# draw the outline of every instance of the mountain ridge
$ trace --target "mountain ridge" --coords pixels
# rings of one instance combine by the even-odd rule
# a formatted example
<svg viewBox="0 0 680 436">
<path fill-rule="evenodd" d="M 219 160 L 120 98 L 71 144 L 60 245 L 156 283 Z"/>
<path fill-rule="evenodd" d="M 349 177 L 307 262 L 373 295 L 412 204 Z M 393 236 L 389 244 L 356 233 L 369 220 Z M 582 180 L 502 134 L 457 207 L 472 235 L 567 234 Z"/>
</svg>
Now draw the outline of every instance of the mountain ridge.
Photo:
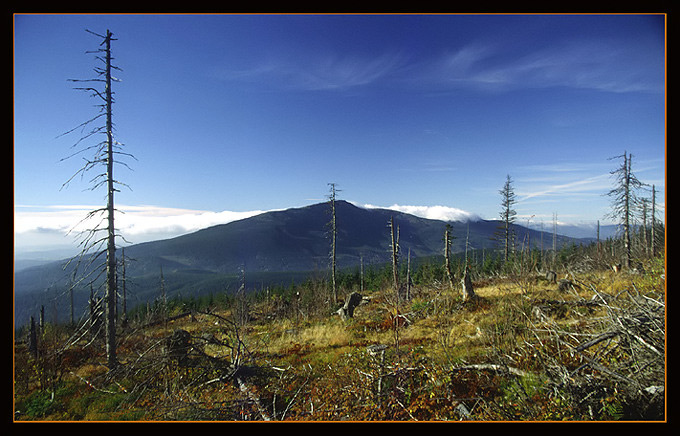
<svg viewBox="0 0 680 436">
<path fill-rule="evenodd" d="M 137 293 L 141 301 L 147 300 L 157 293 L 161 268 L 168 293 L 223 291 L 243 273 L 280 280 L 284 277 L 301 276 L 306 272 L 328 272 L 330 261 L 330 227 L 331 215 L 329 203 L 324 202 L 306 206 L 267 212 L 250 217 L 210 227 L 172 238 L 125 246 L 126 278 L 137 286 Z M 461 222 L 448 222 L 423 218 L 403 212 L 378 208 L 362 208 L 343 200 L 337 200 L 335 205 L 337 222 L 337 268 L 387 263 L 390 258 L 390 240 L 388 222 L 392 217 L 399 228 L 401 257 L 405 260 L 409 252 L 412 259 L 443 254 L 443 235 L 447 224 L 452 227 L 453 240 L 451 249 L 453 253 L 465 252 L 466 242 L 469 249 L 495 250 L 501 242 L 493 238 L 501 222 L 484 220 Z M 61 300 L 63 306 L 68 306 L 68 280 L 72 271 L 63 269 L 64 260 L 15 272 L 15 317 L 17 322 L 22 322 L 45 302 Z M 541 232 L 513 224 L 518 242 L 528 239 L 537 247 Z M 89 296 L 89 291 L 79 290 L 76 299 L 82 307 Z M 552 235 L 544 231 L 545 247 L 552 245 Z M 587 241 L 558 236 L 559 247 L 567 241 Z"/>
</svg>

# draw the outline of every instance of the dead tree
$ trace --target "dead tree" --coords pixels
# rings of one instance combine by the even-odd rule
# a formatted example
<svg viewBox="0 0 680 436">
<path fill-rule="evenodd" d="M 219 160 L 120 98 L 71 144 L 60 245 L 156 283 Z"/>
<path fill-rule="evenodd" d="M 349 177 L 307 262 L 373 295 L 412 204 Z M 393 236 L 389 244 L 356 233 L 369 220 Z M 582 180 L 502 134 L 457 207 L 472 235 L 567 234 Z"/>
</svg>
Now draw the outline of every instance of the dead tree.
<svg viewBox="0 0 680 436">
<path fill-rule="evenodd" d="M 121 324 L 124 329 L 128 323 L 127 314 L 127 294 L 126 290 L 127 286 L 126 269 L 126 261 L 124 247 L 122 250 L 121 256 L 122 278 L 121 282 L 122 286 L 122 307 Z"/>
<path fill-rule="evenodd" d="M 244 327 L 248 322 L 250 318 L 246 290 L 245 265 L 241 269 L 241 283 L 235 295 L 234 305 L 234 322 L 237 326 Z"/>
<path fill-rule="evenodd" d="M 345 321 L 350 318 L 353 318 L 354 310 L 362 303 L 363 299 L 362 294 L 355 292 L 350 294 L 345 303 L 336 313 L 341 316 L 342 320 Z"/>
<path fill-rule="evenodd" d="M 399 311 L 400 293 L 398 268 L 399 248 L 399 226 L 395 227 L 394 218 L 391 216 L 388 225 L 390 227 L 391 247 L 391 255 L 393 278 L 394 301 L 392 317 L 393 321 L 393 329 L 395 341 L 395 350 L 399 353 L 399 324 L 400 316 Z"/>
<path fill-rule="evenodd" d="M 331 251 L 330 255 L 331 261 L 331 278 L 332 284 L 333 302 L 337 304 L 338 298 L 336 280 L 336 273 L 337 261 L 336 257 L 337 245 L 337 233 L 336 210 L 335 206 L 336 194 L 338 191 L 335 183 L 329 183 L 330 188 L 329 201 L 331 209 L 331 220 L 329 224 L 331 228 Z"/>
<path fill-rule="evenodd" d="M 33 316 L 31 316 L 30 319 L 29 333 L 28 342 L 28 349 L 35 359 L 37 357 L 38 349 L 36 325 L 35 320 Z"/>
<path fill-rule="evenodd" d="M 461 280 L 462 290 L 461 290 L 463 302 L 471 301 L 476 300 L 477 296 L 474 291 L 474 287 L 473 286 L 469 269 L 469 266 L 466 265 L 463 278 Z"/>
<path fill-rule="evenodd" d="M 409 247 L 407 260 L 406 291 L 406 301 L 410 301 L 411 299 L 411 250 Z"/>
<path fill-rule="evenodd" d="M 393 276 L 393 287 L 397 295 L 397 303 L 399 300 L 398 296 L 399 290 L 398 262 L 399 252 L 399 232 L 398 225 L 395 230 L 394 218 L 392 216 L 389 222 L 391 242 L 391 256 Z"/>
<path fill-rule="evenodd" d="M 506 263 L 509 259 L 509 256 L 511 244 L 511 226 L 514 222 L 516 218 L 516 212 L 513 208 L 516 201 L 516 196 L 514 192 L 514 188 L 512 186 L 512 179 L 508 173 L 504 186 L 499 192 L 502 198 L 501 205 L 502 207 L 500 215 L 503 225 L 504 251 L 504 259 Z"/>
<path fill-rule="evenodd" d="M 73 82 L 83 83 L 85 85 L 74 89 L 85 91 L 100 100 L 100 113 L 94 117 L 64 134 L 68 134 L 80 128 L 85 134 L 72 146 L 78 150 L 63 160 L 88 152 L 95 154 L 92 158 L 85 158 L 85 163 L 63 186 L 67 185 L 78 175 L 83 176 L 93 170 L 103 167 L 102 171 L 95 175 L 91 180 L 93 190 L 104 187 L 107 193 L 107 206 L 89 212 L 81 222 L 99 218 L 98 222 L 94 227 L 81 232 L 81 253 L 67 263 L 77 259 L 75 270 L 83 267 L 81 263 L 87 253 L 91 254 L 84 268 L 95 267 L 82 275 L 81 281 L 87 279 L 92 283 L 105 273 L 105 286 L 106 320 L 105 324 L 107 361 L 109 369 L 113 369 L 117 366 L 116 349 L 116 299 L 117 289 L 116 266 L 116 236 L 121 237 L 116 232 L 114 217 L 114 193 L 118 191 L 116 187 L 124 184 L 114 179 L 114 162 L 128 166 L 116 158 L 121 155 L 132 157 L 130 154 L 121 152 L 121 144 L 115 141 L 113 135 L 112 106 L 114 102 L 112 87 L 112 82 L 117 80 L 112 75 L 112 69 L 120 70 L 112 65 L 111 42 L 116 40 L 108 29 L 105 36 L 87 30 L 88 32 L 102 39 L 99 49 L 89 52 L 96 54 L 96 59 L 104 63 L 104 67 L 95 68 L 98 77 L 91 79 L 69 79 Z M 84 146 L 83 142 L 101 134 L 105 135 L 105 140 L 89 146 Z M 103 265 L 95 264 L 103 255 L 106 259 Z M 89 126 L 93 126 L 89 132 L 85 131 Z M 103 92 L 99 87 L 103 85 Z M 103 118 L 103 125 L 99 124 Z"/>
<path fill-rule="evenodd" d="M 161 312 L 161 318 L 165 324 L 167 322 L 168 314 L 167 293 L 166 295 L 165 283 L 162 266 L 161 264 L 160 269 L 160 280 Z"/>
<path fill-rule="evenodd" d="M 445 269 L 451 290 L 453 290 L 454 286 L 453 275 L 451 270 L 450 257 L 450 248 L 452 243 L 451 226 L 450 224 L 446 224 L 444 239 L 445 245 L 444 253 L 445 257 Z"/>
<path fill-rule="evenodd" d="M 606 194 L 612 198 L 612 209 L 608 216 L 618 221 L 623 229 L 624 259 L 624 265 L 626 269 L 630 269 L 632 256 L 631 249 L 631 230 L 633 215 L 633 207 L 636 201 L 636 197 L 635 190 L 643 185 L 631 171 L 631 167 L 632 155 L 625 152 L 623 155 L 613 157 L 609 159 L 623 158 L 623 163 L 616 169 L 609 173 L 615 177 L 615 187 Z"/>
<path fill-rule="evenodd" d="M 651 233 L 650 237 L 651 243 L 651 253 L 652 257 L 656 257 L 657 252 L 658 248 L 657 237 L 657 230 L 656 213 L 656 190 L 655 185 L 652 185 L 652 189 L 651 222 Z"/>
</svg>

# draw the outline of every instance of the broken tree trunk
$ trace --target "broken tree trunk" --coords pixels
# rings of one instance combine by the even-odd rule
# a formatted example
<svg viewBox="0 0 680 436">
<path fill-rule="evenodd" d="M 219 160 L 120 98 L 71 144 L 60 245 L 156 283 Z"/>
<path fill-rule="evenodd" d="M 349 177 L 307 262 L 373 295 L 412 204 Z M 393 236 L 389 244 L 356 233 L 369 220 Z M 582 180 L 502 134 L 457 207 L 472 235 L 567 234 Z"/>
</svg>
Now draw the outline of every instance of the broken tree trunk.
<svg viewBox="0 0 680 436">
<path fill-rule="evenodd" d="M 470 274 L 469 267 L 466 266 L 463 279 L 461 280 L 462 290 L 462 295 L 463 301 L 471 301 L 477 298 L 476 294 L 475 294 Z"/>
<path fill-rule="evenodd" d="M 343 320 L 346 320 L 353 317 L 354 310 L 361 304 L 363 298 L 362 295 L 356 292 L 352 292 L 345 303 L 337 312 Z"/>
</svg>

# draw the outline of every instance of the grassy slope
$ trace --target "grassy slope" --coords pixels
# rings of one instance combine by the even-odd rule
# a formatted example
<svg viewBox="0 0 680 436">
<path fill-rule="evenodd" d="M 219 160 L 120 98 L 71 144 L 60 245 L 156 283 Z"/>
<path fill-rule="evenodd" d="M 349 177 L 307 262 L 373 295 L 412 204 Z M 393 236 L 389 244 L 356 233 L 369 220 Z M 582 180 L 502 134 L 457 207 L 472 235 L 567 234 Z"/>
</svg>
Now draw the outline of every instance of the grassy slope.
<svg viewBox="0 0 680 436">
<path fill-rule="evenodd" d="M 389 289 L 365 294 L 371 299 L 356 310 L 354 319 L 344 322 L 337 316 L 311 316 L 309 310 L 290 310 L 287 316 L 275 316 L 277 303 L 264 301 L 250 306 L 251 320 L 238 330 L 227 322 L 232 313 L 200 314 L 153 327 L 127 331 L 120 336 L 119 355 L 125 371 L 107 378 L 102 354 L 93 355 L 94 347 L 77 346 L 60 362 L 61 382 L 45 389 L 47 381 L 38 382 L 29 370 L 31 359 L 17 349 L 17 377 L 26 388 L 16 388 L 16 408 L 22 412 L 18 419 L 75 420 L 232 420 L 236 419 L 351 420 L 498 420 L 625 419 L 625 399 L 610 391 L 592 390 L 588 408 L 574 408 L 570 396 L 557 391 L 551 370 L 564 368 L 595 381 L 602 372 L 580 368 L 593 355 L 612 366 L 626 355 L 608 342 L 584 358 L 564 343 L 589 338 L 607 328 L 601 322 L 608 317 L 608 305 L 588 306 L 575 303 L 597 299 L 596 293 L 613 295 L 631 289 L 663 302 L 665 282 L 659 274 L 650 273 L 643 277 L 605 271 L 578 277 L 581 287 L 563 293 L 540 277 L 476 282 L 477 303 L 462 305 L 456 292 L 443 287 L 414 288 L 412 300 L 398 307 L 409 323 L 394 329 L 394 297 Z M 192 333 L 192 342 L 206 354 L 190 353 L 191 364 L 181 365 L 163 358 L 163 342 L 175 328 Z M 476 364 L 509 366 L 525 374 L 520 377 L 498 370 L 459 370 Z M 368 345 L 387 344 L 384 355 L 367 353 Z M 235 376 L 225 376 L 237 357 L 241 368 Z M 209 335 L 220 344 L 204 342 Z M 584 389 L 590 385 L 585 382 L 573 386 Z M 243 348 L 235 350 L 240 338 Z M 55 392 L 55 401 L 46 392 Z"/>
</svg>

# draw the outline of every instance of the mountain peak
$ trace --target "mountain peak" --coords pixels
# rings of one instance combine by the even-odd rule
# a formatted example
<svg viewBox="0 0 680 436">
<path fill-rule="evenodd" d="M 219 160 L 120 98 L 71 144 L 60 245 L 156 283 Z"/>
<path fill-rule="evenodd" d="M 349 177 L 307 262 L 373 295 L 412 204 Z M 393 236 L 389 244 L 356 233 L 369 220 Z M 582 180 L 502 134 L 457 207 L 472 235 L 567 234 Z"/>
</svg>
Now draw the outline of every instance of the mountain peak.
<svg viewBox="0 0 680 436">
<path fill-rule="evenodd" d="M 182 283 L 187 292 L 224 291 L 226 277 L 238 277 L 242 270 L 248 275 L 304 274 L 311 271 L 329 271 L 331 209 L 327 201 L 303 207 L 262 213 L 248 218 L 210 227 L 188 234 L 168 239 L 132 245 L 125 247 L 126 258 L 135 260 L 127 265 L 126 274 L 130 282 L 138 284 L 140 294 L 156 292 L 161 266 L 168 289 L 179 290 L 179 285 L 173 287 L 172 283 Z M 391 241 L 388 223 L 392 217 L 399 227 L 400 249 L 404 256 L 408 252 L 412 259 L 443 254 L 443 237 L 447 224 L 451 224 L 453 236 L 452 253 L 461 252 L 466 248 L 492 251 L 498 248 L 498 241 L 493 238 L 499 227 L 499 221 L 478 221 L 458 222 L 424 218 L 391 208 L 362 207 L 345 200 L 336 200 L 337 244 L 336 260 L 338 268 L 358 266 L 362 262 L 366 266 L 389 262 Z M 17 298 L 17 313 L 27 317 L 32 303 L 43 298 L 46 288 L 58 291 L 68 286 L 69 271 L 64 271 L 62 261 L 51 264 L 15 272 L 15 294 Z M 530 232 L 532 241 L 540 241 L 540 232 L 516 226 L 518 239 L 522 240 L 524 232 Z M 560 245 L 567 239 L 560 237 Z"/>
</svg>

